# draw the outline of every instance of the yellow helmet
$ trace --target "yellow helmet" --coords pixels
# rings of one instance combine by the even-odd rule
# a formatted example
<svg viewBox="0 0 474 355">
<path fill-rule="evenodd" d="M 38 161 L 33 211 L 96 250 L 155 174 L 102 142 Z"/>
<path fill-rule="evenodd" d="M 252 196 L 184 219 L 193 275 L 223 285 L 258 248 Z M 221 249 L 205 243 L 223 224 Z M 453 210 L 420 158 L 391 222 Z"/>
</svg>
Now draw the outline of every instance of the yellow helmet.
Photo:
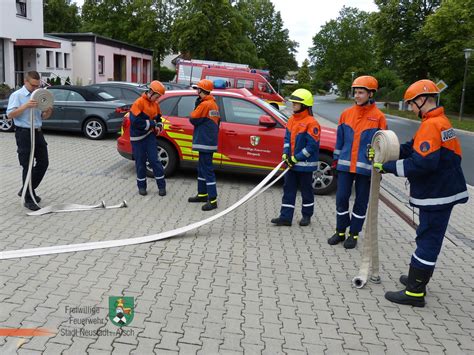
<svg viewBox="0 0 474 355">
<path fill-rule="evenodd" d="M 294 102 L 302 104 L 306 106 L 311 107 L 313 106 L 314 100 L 312 93 L 308 90 L 304 89 L 301 88 L 294 91 L 291 95 L 289 99 L 290 102 Z"/>
</svg>

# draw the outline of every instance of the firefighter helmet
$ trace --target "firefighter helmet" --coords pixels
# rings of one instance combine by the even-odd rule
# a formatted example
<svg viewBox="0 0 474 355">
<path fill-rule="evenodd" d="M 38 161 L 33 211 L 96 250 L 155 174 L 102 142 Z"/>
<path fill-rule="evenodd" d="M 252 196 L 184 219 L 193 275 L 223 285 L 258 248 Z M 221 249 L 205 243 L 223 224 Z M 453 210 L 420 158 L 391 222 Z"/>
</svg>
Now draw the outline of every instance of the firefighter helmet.
<svg viewBox="0 0 474 355">
<path fill-rule="evenodd" d="M 155 80 L 150 83 L 149 88 L 153 93 L 156 93 L 163 96 L 166 90 L 164 86 L 160 81 Z"/>
<path fill-rule="evenodd" d="M 440 91 L 436 85 L 433 81 L 427 79 L 423 79 L 415 82 L 409 86 L 404 95 L 404 101 L 409 102 L 414 100 L 418 97 L 423 95 L 424 96 L 434 96 L 438 95 Z"/>
<path fill-rule="evenodd" d="M 203 79 L 196 83 L 198 84 L 191 86 L 196 89 L 200 89 L 204 91 L 209 93 L 214 89 L 214 85 L 212 81 L 207 79 Z"/>
<path fill-rule="evenodd" d="M 296 90 L 291 94 L 291 95 L 289 99 L 290 102 L 293 102 L 302 104 L 308 107 L 312 107 L 314 102 L 314 99 L 312 94 L 310 91 L 306 89 L 301 88 Z"/>
<path fill-rule="evenodd" d="M 376 92 L 378 88 L 378 82 L 375 77 L 371 76 L 358 76 L 353 82 L 351 87 L 354 89 L 357 88 L 363 88 L 369 91 L 373 91 Z"/>
</svg>

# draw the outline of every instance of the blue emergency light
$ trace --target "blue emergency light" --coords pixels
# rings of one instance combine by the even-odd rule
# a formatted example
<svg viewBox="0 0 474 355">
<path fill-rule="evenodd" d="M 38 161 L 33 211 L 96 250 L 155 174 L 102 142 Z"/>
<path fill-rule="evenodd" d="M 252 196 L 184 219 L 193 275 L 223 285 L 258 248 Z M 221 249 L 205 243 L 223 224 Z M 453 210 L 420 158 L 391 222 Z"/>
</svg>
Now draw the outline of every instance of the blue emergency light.
<svg viewBox="0 0 474 355">
<path fill-rule="evenodd" d="M 217 79 L 213 81 L 214 87 L 214 89 L 226 89 L 227 85 L 225 80 L 221 79 Z"/>
</svg>

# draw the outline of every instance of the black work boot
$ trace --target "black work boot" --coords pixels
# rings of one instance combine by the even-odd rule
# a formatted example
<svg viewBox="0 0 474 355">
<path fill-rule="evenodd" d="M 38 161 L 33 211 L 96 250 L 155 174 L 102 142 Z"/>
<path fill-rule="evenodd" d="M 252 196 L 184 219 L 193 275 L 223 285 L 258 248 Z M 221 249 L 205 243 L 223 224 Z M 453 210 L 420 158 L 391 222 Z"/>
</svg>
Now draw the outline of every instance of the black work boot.
<svg viewBox="0 0 474 355">
<path fill-rule="evenodd" d="M 209 211 L 217 208 L 217 199 L 216 199 L 212 201 L 208 201 L 206 204 L 202 206 L 202 210 L 205 211 Z"/>
<path fill-rule="evenodd" d="M 159 196 L 166 196 L 166 188 L 162 188 L 160 190 L 159 188 L 158 194 L 159 192 Z"/>
<path fill-rule="evenodd" d="M 292 222 L 290 221 L 284 220 L 279 217 L 277 218 L 273 218 L 271 221 L 271 223 L 275 224 L 277 226 L 291 226 L 292 224 Z"/>
<path fill-rule="evenodd" d="M 339 231 L 337 229 L 333 236 L 328 239 L 328 244 L 331 245 L 335 245 L 345 240 L 345 231 Z"/>
<path fill-rule="evenodd" d="M 357 234 L 349 233 L 349 235 L 347 239 L 345 240 L 344 244 L 344 248 L 348 249 L 352 249 L 356 247 L 358 238 L 358 236 Z"/>
<path fill-rule="evenodd" d="M 30 210 L 35 211 L 39 210 L 40 208 L 34 201 L 30 200 L 25 200 L 24 204 L 24 208 L 25 207 Z"/>
<path fill-rule="evenodd" d="M 188 198 L 188 202 L 194 203 L 201 202 L 207 202 L 208 198 L 208 195 L 206 194 L 198 194 L 198 195 L 191 197 Z"/>
<path fill-rule="evenodd" d="M 406 305 L 410 305 L 416 307 L 425 307 L 425 301 L 424 299 L 426 286 L 428 283 L 433 271 L 429 270 L 418 269 L 410 265 L 409 274 L 407 280 L 406 290 L 392 292 L 388 292 L 385 294 L 385 298 L 390 301 L 399 304 Z"/>
<path fill-rule="evenodd" d="M 147 193 L 146 188 L 139 188 L 139 194 L 143 196 L 147 195 Z"/>
<path fill-rule="evenodd" d="M 311 218 L 308 216 L 303 216 L 299 223 L 300 226 L 308 226 L 310 223 Z"/>
<path fill-rule="evenodd" d="M 401 275 L 399 279 L 399 280 L 402 285 L 407 286 L 408 280 L 408 275 Z M 430 275 L 430 279 L 432 275 L 434 270 L 432 270 Z M 426 285 L 424 290 L 425 296 L 426 294 Z"/>
</svg>

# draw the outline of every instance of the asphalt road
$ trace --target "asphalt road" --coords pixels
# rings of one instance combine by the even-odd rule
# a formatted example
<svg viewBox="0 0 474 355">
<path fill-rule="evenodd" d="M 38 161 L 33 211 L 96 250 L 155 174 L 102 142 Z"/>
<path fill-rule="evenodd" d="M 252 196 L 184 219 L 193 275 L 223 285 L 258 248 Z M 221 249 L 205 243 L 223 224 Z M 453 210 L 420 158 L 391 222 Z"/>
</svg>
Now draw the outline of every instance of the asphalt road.
<svg viewBox="0 0 474 355">
<path fill-rule="evenodd" d="M 332 122 L 337 124 L 341 113 L 344 109 L 352 105 L 351 103 L 343 103 L 335 101 L 336 96 L 317 96 L 315 99 L 315 105 L 314 107 L 315 113 Z M 457 134 L 461 141 L 463 157 L 462 166 L 467 183 L 474 187 L 474 164 L 473 160 L 474 154 L 474 134 L 456 130 Z M 387 122 L 389 129 L 393 130 L 398 136 L 401 143 L 411 140 L 419 125 L 419 122 L 400 118 L 395 116 L 387 116 Z"/>
</svg>

